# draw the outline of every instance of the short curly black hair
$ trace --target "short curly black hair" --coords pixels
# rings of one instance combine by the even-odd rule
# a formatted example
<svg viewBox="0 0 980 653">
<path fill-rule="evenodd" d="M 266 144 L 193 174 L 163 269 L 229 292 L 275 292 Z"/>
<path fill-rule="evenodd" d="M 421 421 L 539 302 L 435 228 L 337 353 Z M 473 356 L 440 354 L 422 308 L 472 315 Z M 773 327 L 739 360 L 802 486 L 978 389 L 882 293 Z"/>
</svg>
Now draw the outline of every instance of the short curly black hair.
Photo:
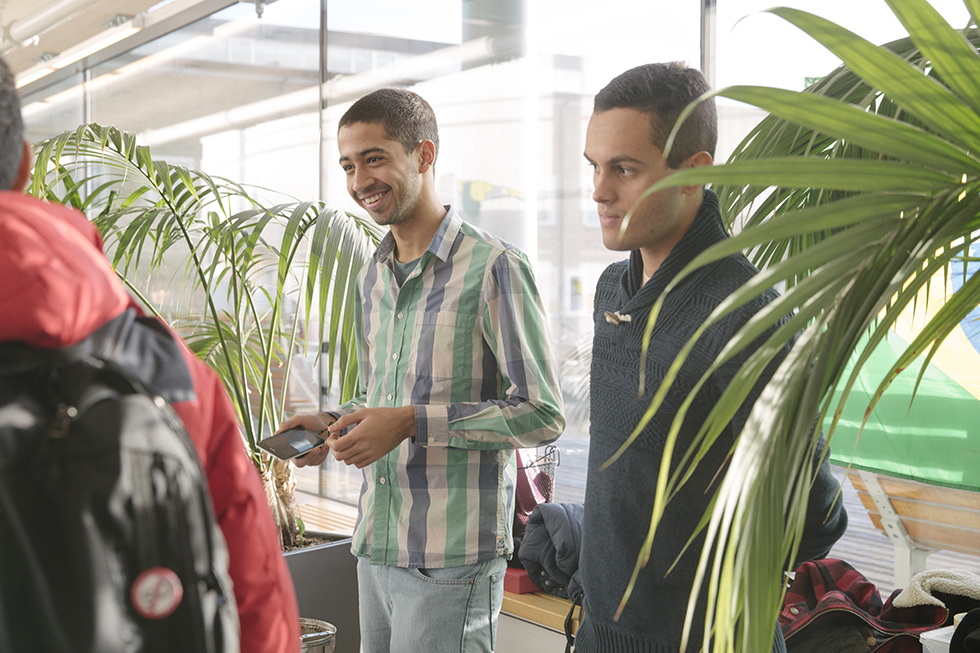
<svg viewBox="0 0 980 653">
<path fill-rule="evenodd" d="M 342 117 L 338 125 L 338 131 L 345 126 L 358 122 L 379 123 L 383 126 L 386 137 L 403 145 L 407 153 L 411 153 L 423 140 L 431 140 L 435 147 L 435 159 L 438 155 L 439 145 L 438 127 L 433 109 L 421 96 L 409 90 L 398 88 L 382 88 L 362 97 L 353 104 Z"/>
</svg>

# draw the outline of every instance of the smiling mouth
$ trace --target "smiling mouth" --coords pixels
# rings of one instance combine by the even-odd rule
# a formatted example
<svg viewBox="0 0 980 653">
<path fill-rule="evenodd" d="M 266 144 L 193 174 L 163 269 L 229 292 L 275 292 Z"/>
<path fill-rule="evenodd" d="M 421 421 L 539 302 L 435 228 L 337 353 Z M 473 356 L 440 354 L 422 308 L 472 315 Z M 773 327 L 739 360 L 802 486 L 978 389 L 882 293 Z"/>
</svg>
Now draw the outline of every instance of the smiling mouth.
<svg viewBox="0 0 980 653">
<path fill-rule="evenodd" d="M 381 191 L 369 196 L 364 196 L 360 199 L 365 205 L 369 205 L 374 204 L 379 201 L 388 191 Z"/>
</svg>

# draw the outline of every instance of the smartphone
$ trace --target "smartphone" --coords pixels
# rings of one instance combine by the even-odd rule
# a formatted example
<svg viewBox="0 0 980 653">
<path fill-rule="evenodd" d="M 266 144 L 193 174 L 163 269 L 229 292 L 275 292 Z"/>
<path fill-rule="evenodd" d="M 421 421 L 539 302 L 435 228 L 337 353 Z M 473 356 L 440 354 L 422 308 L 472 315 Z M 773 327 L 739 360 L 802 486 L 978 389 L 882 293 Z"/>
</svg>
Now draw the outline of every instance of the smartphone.
<svg viewBox="0 0 980 653">
<path fill-rule="evenodd" d="M 297 427 L 258 441 L 256 445 L 281 460 L 288 460 L 305 454 L 325 441 L 323 437 L 303 427 Z"/>
</svg>

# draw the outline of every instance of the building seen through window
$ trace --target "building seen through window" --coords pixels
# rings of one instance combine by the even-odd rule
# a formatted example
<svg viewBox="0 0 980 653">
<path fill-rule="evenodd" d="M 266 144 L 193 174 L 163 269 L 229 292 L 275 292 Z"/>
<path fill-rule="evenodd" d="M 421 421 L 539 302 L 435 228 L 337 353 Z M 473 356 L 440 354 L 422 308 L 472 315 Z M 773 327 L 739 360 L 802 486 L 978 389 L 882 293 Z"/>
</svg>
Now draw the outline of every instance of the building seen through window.
<svg viewBox="0 0 980 653">
<path fill-rule="evenodd" d="M 441 149 L 435 172 L 441 199 L 456 208 L 465 219 L 517 245 L 530 256 L 550 321 L 551 334 L 562 358 L 563 388 L 570 419 L 561 440 L 555 500 L 583 501 L 588 440 L 588 345 L 591 339 L 592 297 L 600 272 L 623 254 L 604 250 L 592 194 L 592 174 L 581 153 L 594 94 L 618 73 L 645 62 L 679 60 L 701 67 L 703 48 L 713 85 L 762 84 L 801 90 L 809 80 L 828 74 L 839 62 L 780 18 L 760 12 L 774 4 L 767 0 L 655 3 L 638 0 L 420 0 L 407 4 L 398 0 L 282 0 L 259 6 L 229 1 L 217 11 L 185 23 L 110 58 L 22 86 L 28 138 L 37 141 L 90 121 L 137 133 L 139 143 L 150 146 L 154 157 L 260 188 L 271 195 L 321 201 L 354 212 L 337 159 L 337 121 L 355 99 L 381 86 L 410 87 L 429 101 L 440 121 Z M 819 14 L 882 44 L 904 33 L 881 0 L 783 2 Z M 361 472 L 329 462 L 321 470 L 299 474 L 300 489 L 348 502 L 356 500 Z M 718 161 L 723 161 L 762 116 L 757 110 L 720 100 Z M 328 405 L 337 399 L 317 390 L 320 343 L 308 343 L 305 372 L 290 393 L 297 406 Z M 166 310 L 179 311 L 185 302 L 162 274 L 150 297 Z M 961 1 L 945 0 L 932 3 L 954 25 L 965 26 L 968 17 Z"/>
</svg>

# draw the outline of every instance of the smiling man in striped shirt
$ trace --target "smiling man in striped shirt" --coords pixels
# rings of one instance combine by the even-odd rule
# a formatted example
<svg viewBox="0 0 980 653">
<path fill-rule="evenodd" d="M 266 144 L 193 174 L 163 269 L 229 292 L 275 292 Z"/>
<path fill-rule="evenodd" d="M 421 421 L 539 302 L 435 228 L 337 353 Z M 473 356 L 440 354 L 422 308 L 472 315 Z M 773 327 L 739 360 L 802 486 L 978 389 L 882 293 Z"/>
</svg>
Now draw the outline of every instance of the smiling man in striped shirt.
<svg viewBox="0 0 980 653">
<path fill-rule="evenodd" d="M 390 88 L 376 91 L 356 101 L 339 122 L 338 145 L 350 195 L 379 224 L 391 229 L 360 276 L 361 291 L 354 304 L 361 376 L 359 396 L 336 411 L 292 418 L 281 429 L 301 425 L 330 434 L 326 444 L 296 461 L 298 465 L 319 465 L 331 450 L 335 458 L 365 471 L 352 549 L 357 556 L 362 646 L 365 653 L 388 651 L 493 651 L 507 558 L 511 556 L 516 468 L 514 447 L 532 447 L 554 441 L 565 428 L 556 360 L 533 273 L 523 252 L 462 220 L 452 208 L 441 204 L 435 191 L 434 167 L 439 143 L 435 115 L 427 102 L 411 91 Z"/>
</svg>

